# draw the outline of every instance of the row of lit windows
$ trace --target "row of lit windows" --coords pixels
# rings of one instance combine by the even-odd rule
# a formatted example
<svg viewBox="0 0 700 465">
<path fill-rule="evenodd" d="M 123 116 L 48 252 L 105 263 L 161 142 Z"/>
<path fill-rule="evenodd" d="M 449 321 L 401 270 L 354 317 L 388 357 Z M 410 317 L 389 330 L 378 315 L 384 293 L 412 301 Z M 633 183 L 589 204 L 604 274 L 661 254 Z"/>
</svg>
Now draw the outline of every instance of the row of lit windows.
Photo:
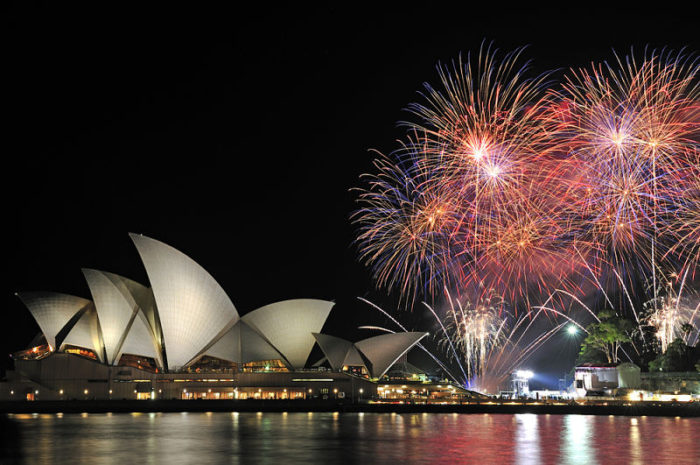
<svg viewBox="0 0 700 465">
<path fill-rule="evenodd" d="M 164 383 L 177 382 L 175 383 L 184 382 L 197 382 L 202 383 L 225 382 L 235 382 L 236 380 L 232 378 L 225 379 L 159 379 L 155 382 L 160 383 Z M 148 383 L 153 382 L 150 380 L 135 380 L 127 379 L 129 380 L 119 379 L 113 379 L 113 382 L 118 383 Z"/>
</svg>

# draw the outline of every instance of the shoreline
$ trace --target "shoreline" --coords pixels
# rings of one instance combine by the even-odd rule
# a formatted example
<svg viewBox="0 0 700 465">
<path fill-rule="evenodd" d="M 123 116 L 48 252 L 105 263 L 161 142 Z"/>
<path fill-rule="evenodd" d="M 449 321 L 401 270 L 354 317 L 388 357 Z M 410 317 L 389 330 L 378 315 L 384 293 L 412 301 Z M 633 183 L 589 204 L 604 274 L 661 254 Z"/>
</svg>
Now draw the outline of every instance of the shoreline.
<svg viewBox="0 0 700 465">
<path fill-rule="evenodd" d="M 451 413 L 474 414 L 520 414 L 524 413 L 543 414 L 571 414 L 594 415 L 700 417 L 700 403 L 680 404 L 645 403 L 621 404 L 610 405 L 569 403 L 565 404 L 518 403 L 422 404 L 357 403 L 337 401 L 307 400 L 276 400 L 272 401 L 260 400 L 78 400 L 74 401 L 35 401 L 31 402 L 15 401 L 0 402 L 0 413 L 7 414 L 82 413 L 185 412 L 329 412 L 352 413 Z"/>
</svg>

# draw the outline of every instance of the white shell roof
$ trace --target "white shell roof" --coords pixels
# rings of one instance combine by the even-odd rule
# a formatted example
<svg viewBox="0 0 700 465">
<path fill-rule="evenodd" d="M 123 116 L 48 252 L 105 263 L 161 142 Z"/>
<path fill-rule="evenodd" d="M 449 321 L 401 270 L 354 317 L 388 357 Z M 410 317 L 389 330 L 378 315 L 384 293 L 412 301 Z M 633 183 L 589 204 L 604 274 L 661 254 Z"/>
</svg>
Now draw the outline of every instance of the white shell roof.
<svg viewBox="0 0 700 465">
<path fill-rule="evenodd" d="M 254 361 L 281 359 L 285 358 L 261 336 L 254 330 L 241 320 L 240 320 L 211 347 L 204 354 L 237 363 L 246 363 Z"/>
<path fill-rule="evenodd" d="M 108 363 L 114 364 L 122 343 L 126 335 L 126 331 L 130 323 L 140 308 L 129 289 L 137 286 L 144 287 L 137 283 L 115 274 L 91 269 L 82 269 L 94 301 L 100 324 Z M 149 352 L 153 352 L 152 348 Z"/>
<path fill-rule="evenodd" d="M 163 340 L 167 357 L 168 368 L 172 370 L 181 368 L 191 361 L 214 340 L 231 327 L 240 318 L 232 302 L 221 287 L 208 272 L 190 258 L 169 245 L 142 235 L 130 234 L 146 269 L 155 299 L 163 335 Z"/>
<path fill-rule="evenodd" d="M 132 320 L 127 333 L 115 358 L 114 363 L 118 363 L 122 354 L 129 354 L 153 358 L 159 367 L 163 368 L 163 362 L 157 341 L 145 315 L 140 309 Z"/>
<path fill-rule="evenodd" d="M 342 366 L 365 366 L 367 369 L 365 362 L 362 358 L 358 350 L 354 344 L 349 349 L 343 361 Z"/>
<path fill-rule="evenodd" d="M 381 378 L 396 361 L 429 333 L 417 332 L 403 332 L 399 333 L 386 334 L 366 339 L 355 343 L 355 347 L 369 360 L 372 366 L 368 368 L 373 378 Z"/>
<path fill-rule="evenodd" d="M 139 316 L 145 316 L 147 325 L 156 337 L 154 342 L 158 348 L 158 351 L 162 353 L 163 340 L 162 335 L 162 331 L 153 293 L 151 289 L 136 282 L 127 280 L 127 284 L 132 283 L 136 286 L 127 286 L 136 303 L 138 304 L 140 311 Z"/>
<path fill-rule="evenodd" d="M 103 345 L 100 336 L 100 330 L 96 312 L 92 306 L 82 311 L 82 314 L 72 327 L 61 343 L 61 349 L 66 345 L 70 345 L 90 349 L 95 353 L 100 361 L 104 361 L 104 356 Z"/>
<path fill-rule="evenodd" d="M 29 310 L 36 321 L 45 337 L 48 344 L 56 351 L 57 348 L 56 336 L 79 311 L 91 305 L 93 303 L 86 299 L 66 294 L 50 292 L 25 292 L 16 294 Z"/>
<path fill-rule="evenodd" d="M 257 309 L 243 316 L 242 320 L 266 339 L 282 354 L 293 368 L 303 368 L 315 342 L 315 337 L 311 334 L 320 332 L 334 304 L 333 302 L 313 299 L 294 299 L 273 303 Z"/>
<path fill-rule="evenodd" d="M 240 363 L 241 338 L 240 337 L 240 325 L 241 321 L 239 320 L 230 330 L 224 333 L 218 341 L 205 351 L 203 355 L 214 357 L 236 363 Z"/>
<path fill-rule="evenodd" d="M 353 346 L 352 342 L 346 340 L 341 338 L 325 334 L 313 333 L 313 335 L 327 359 L 330 365 L 333 370 L 341 370 L 343 366 L 348 353 Z"/>
</svg>

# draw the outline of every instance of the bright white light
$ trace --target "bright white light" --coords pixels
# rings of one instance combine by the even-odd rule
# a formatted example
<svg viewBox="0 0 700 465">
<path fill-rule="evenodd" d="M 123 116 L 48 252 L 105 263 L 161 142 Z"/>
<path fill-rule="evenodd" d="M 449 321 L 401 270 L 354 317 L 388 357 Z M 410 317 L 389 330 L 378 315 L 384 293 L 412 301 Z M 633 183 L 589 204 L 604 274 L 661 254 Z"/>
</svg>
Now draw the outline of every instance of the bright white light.
<svg viewBox="0 0 700 465">
<path fill-rule="evenodd" d="M 627 137 L 627 136 L 628 135 L 623 132 L 615 132 L 617 133 L 613 133 L 611 138 L 614 144 L 618 146 L 618 147 L 622 146 L 623 143 Z"/>
<path fill-rule="evenodd" d="M 486 167 L 485 171 L 487 175 L 494 178 L 499 176 L 501 173 L 501 168 L 495 165 L 491 165 L 487 167 Z"/>
<path fill-rule="evenodd" d="M 534 375 L 532 371 L 528 370 L 518 370 L 517 372 L 516 370 L 516 375 L 518 378 L 525 379 L 529 379 L 533 377 Z"/>
<path fill-rule="evenodd" d="M 578 331 L 578 330 L 575 325 L 570 325 L 569 327 L 568 325 L 567 332 L 571 335 L 575 335 Z"/>
</svg>

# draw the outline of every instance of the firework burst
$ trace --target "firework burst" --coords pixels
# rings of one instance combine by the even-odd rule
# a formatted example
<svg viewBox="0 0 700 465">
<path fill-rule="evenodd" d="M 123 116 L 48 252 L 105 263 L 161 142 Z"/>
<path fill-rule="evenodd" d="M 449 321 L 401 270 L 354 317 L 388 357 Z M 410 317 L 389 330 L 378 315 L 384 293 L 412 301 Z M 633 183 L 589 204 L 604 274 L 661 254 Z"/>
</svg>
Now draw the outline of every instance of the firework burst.
<svg viewBox="0 0 700 465">
<path fill-rule="evenodd" d="M 398 151 L 374 161 L 378 174 L 365 176 L 366 186 L 359 194 L 360 209 L 352 217 L 361 229 L 358 238 L 361 260 L 370 266 L 379 287 L 396 289 L 410 303 L 421 290 L 425 296 L 436 295 L 442 287 L 496 289 L 503 294 L 520 298 L 542 289 L 563 277 L 562 273 L 573 254 L 563 254 L 565 226 L 560 224 L 556 206 L 561 196 L 548 168 L 553 167 L 552 146 L 557 141 L 548 134 L 553 125 L 547 120 L 546 75 L 526 79 L 528 64 L 520 65 L 522 48 L 499 59 L 496 50 L 483 46 L 478 55 L 438 68 L 441 87 L 435 88 L 426 84 L 425 102 L 408 106 L 418 121 L 403 123 L 411 129 L 411 135 Z"/>
<path fill-rule="evenodd" d="M 632 55 L 618 59 L 615 65 L 595 65 L 590 69 L 570 72 L 560 92 L 555 92 L 561 124 L 557 135 L 564 138 L 568 147 L 567 163 L 575 167 L 577 175 L 567 179 L 576 236 L 596 252 L 595 265 L 608 264 L 635 274 L 655 273 L 658 259 L 670 249 L 672 240 L 667 228 L 677 210 L 684 205 L 688 196 L 688 184 L 685 180 L 697 166 L 698 109 L 698 65 L 696 60 L 665 51 L 646 53 L 640 62 Z"/>
<path fill-rule="evenodd" d="M 410 300 L 420 291 L 434 293 L 438 286 L 449 283 L 451 276 L 450 238 L 449 233 L 455 215 L 454 200 L 451 195 L 435 187 L 426 189 L 425 185 L 431 181 L 430 173 L 418 164 L 407 165 L 393 162 L 389 157 L 382 156 L 374 162 L 379 174 L 364 176 L 370 187 L 360 193 L 361 209 L 354 214 L 353 221 L 359 225 L 358 241 L 361 246 L 360 259 L 372 268 L 374 277 L 379 286 L 398 289 L 401 295 Z"/>
<path fill-rule="evenodd" d="M 411 305 L 419 295 L 431 301 L 446 286 L 459 295 L 469 295 L 475 290 L 492 290 L 528 312 L 555 289 L 582 294 L 582 281 L 636 287 L 650 275 L 656 290 L 656 275 L 683 264 L 694 272 L 698 264 L 700 228 L 700 171 L 698 145 L 700 114 L 697 60 L 679 53 L 649 51 L 639 61 L 631 54 L 612 63 L 570 72 L 560 90 L 547 90 L 549 74 L 529 77 L 529 64 L 522 62 L 523 48 L 502 56 L 489 45 L 483 45 L 478 54 L 438 67 L 439 86 L 425 85 L 422 102 L 408 105 L 415 120 L 401 123 L 411 131 L 399 150 L 375 160 L 376 174 L 367 175 L 359 196 L 360 208 L 352 217 L 359 226 L 358 242 L 361 258 L 372 270 L 379 287 L 396 290 Z"/>
</svg>

